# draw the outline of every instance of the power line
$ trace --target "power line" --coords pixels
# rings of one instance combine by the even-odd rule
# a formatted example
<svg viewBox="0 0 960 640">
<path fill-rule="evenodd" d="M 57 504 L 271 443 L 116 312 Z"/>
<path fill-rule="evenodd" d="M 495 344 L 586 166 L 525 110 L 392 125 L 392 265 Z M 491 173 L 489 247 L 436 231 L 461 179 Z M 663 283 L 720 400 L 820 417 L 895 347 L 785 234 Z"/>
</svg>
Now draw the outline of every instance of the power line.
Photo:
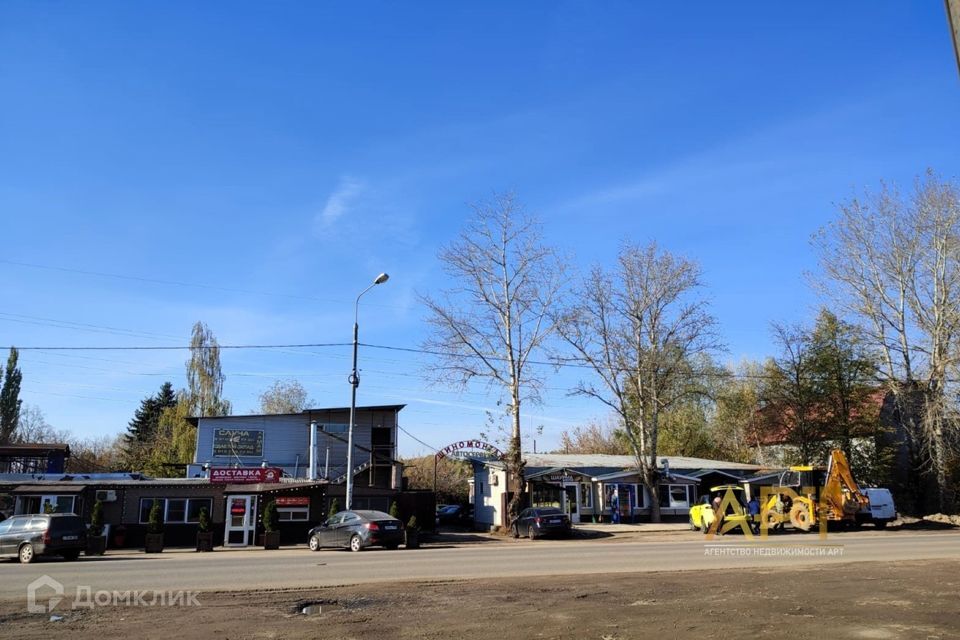
<svg viewBox="0 0 960 640">
<path fill-rule="evenodd" d="M 245 289 L 215 285 L 152 278 L 58 266 L 0 259 L 0 263 L 20 267 L 98 277 L 169 286 L 174 286 L 252 295 L 319 302 L 346 305 L 353 303 L 349 300 L 341 300 L 302 295 Z M 370 306 L 385 308 L 396 308 L 374 303 Z"/>
<path fill-rule="evenodd" d="M 199 349 L 276 349 L 299 348 L 319 348 L 352 346 L 352 343 L 305 343 L 303 344 L 277 344 L 255 345 L 214 345 L 194 347 L 188 346 L 78 346 L 62 346 L 16 347 L 18 351 L 169 351 Z"/>
<path fill-rule="evenodd" d="M 167 280 L 88 270 L 0 259 L 0 263 L 29 268 L 100 277 L 170 286 L 177 286 L 237 293 L 327 302 L 327 300 L 303 295 L 277 293 L 243 289 L 196 283 Z"/>
<path fill-rule="evenodd" d="M 335 343 L 264 344 L 215 345 L 194 347 L 189 345 L 173 346 L 62 346 L 16 347 L 20 351 L 170 351 L 200 349 L 253 350 L 349 347 L 352 343 Z M 729 378 L 743 380 L 768 380 L 775 377 L 769 374 L 755 374 L 735 372 L 727 370 L 702 370 L 685 372 L 682 377 Z M 459 357 L 463 354 L 414 348 L 366 343 L 358 343 L 358 345 L 367 348 L 443 357 Z M 568 361 L 544 361 L 528 360 L 527 364 L 552 367 L 556 369 L 576 369 L 594 371 L 594 367 L 588 364 Z M 485 358 L 496 361 L 508 361 L 506 357 L 487 354 Z M 951 379 L 947 382 L 960 382 L 960 379 Z"/>
<path fill-rule="evenodd" d="M 424 442 L 415 436 L 414 436 L 398 424 L 397 423 L 397 428 L 405 434 L 420 444 L 436 452 L 440 450 L 439 449 L 428 444 Z"/>
</svg>

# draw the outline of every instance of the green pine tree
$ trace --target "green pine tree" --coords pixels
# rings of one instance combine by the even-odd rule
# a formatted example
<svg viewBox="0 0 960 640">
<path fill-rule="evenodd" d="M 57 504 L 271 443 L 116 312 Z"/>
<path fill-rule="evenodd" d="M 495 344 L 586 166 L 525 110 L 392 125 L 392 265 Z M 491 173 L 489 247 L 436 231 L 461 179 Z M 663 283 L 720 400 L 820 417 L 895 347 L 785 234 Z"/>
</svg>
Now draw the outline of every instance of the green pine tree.
<svg viewBox="0 0 960 640">
<path fill-rule="evenodd" d="M 128 424 L 127 432 L 123 435 L 125 454 L 125 466 L 132 470 L 141 470 L 147 458 L 156 438 L 164 411 L 177 405 L 177 399 L 171 383 L 165 382 L 156 395 L 143 399 L 133 418 Z"/>
<path fill-rule="evenodd" d="M 18 352 L 15 347 L 11 347 L 0 393 L 0 445 L 8 444 L 14 440 L 16 431 L 18 426 L 22 401 L 19 397 L 22 378 L 22 374 L 18 366 Z"/>
</svg>

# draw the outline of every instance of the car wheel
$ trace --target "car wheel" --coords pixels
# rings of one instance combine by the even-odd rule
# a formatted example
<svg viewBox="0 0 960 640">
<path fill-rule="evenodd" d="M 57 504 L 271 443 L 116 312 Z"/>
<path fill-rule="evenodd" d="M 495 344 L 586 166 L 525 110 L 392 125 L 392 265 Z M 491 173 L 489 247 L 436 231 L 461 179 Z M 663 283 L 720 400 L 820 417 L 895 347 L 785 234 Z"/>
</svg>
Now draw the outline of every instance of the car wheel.
<svg viewBox="0 0 960 640">
<path fill-rule="evenodd" d="M 695 532 L 698 528 L 698 527 L 695 523 L 692 516 L 691 516 L 689 520 L 690 529 Z"/>
<path fill-rule="evenodd" d="M 80 554 L 80 550 L 71 550 L 63 553 L 63 557 L 68 561 L 76 561 Z"/>
<path fill-rule="evenodd" d="M 528 530 L 528 536 L 530 540 L 536 540 L 538 536 L 535 528 L 531 526 Z"/>
<path fill-rule="evenodd" d="M 318 536 L 314 534 L 310 536 L 308 543 L 309 549 L 315 552 L 320 550 L 321 546 L 320 540 Z"/>
<path fill-rule="evenodd" d="M 707 522 L 705 518 L 701 519 L 701 524 L 700 529 L 703 534 L 707 534 L 710 530 L 710 526 Z"/>
<path fill-rule="evenodd" d="M 353 535 L 350 540 L 349 547 L 352 552 L 358 552 L 362 550 L 362 541 L 359 535 Z"/>
<path fill-rule="evenodd" d="M 519 531 L 517 525 L 513 525 L 511 529 L 511 534 L 512 538 L 516 539 L 519 538 Z"/>
<path fill-rule="evenodd" d="M 30 563 L 35 559 L 34 550 L 31 544 L 24 544 L 20 549 L 18 555 L 20 563 L 26 564 Z"/>
</svg>

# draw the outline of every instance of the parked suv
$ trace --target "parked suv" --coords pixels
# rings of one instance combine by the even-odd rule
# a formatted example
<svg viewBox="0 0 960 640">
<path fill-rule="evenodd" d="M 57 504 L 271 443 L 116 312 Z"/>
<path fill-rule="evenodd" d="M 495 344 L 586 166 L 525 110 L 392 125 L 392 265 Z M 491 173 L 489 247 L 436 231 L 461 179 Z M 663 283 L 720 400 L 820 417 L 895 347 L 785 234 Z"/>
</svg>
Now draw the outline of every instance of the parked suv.
<svg viewBox="0 0 960 640">
<path fill-rule="evenodd" d="M 31 563 L 36 556 L 59 555 L 68 560 L 76 560 L 80 553 L 86 546 L 86 528 L 81 518 L 73 514 L 36 514 L 32 515 L 16 515 L 0 522 L 0 556 L 17 556 L 21 563 Z"/>
</svg>

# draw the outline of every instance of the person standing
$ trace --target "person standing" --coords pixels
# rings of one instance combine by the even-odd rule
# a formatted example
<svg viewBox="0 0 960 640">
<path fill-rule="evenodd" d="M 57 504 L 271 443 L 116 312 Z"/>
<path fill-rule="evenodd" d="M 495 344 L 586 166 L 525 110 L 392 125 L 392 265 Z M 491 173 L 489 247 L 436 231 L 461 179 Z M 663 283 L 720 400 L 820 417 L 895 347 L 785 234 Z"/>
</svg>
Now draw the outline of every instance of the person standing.
<svg viewBox="0 0 960 640">
<path fill-rule="evenodd" d="M 753 495 L 747 505 L 748 521 L 752 532 L 755 534 L 759 533 L 759 528 L 760 504 L 757 496 Z"/>
</svg>

